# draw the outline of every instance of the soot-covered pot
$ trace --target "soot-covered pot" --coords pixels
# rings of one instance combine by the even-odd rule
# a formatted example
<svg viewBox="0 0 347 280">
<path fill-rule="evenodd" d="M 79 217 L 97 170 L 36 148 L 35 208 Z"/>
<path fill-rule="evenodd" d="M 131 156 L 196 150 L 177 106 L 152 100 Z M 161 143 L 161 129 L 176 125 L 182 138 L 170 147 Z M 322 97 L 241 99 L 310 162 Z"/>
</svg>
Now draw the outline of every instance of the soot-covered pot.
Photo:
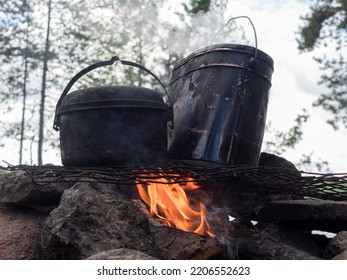
<svg viewBox="0 0 347 280">
<path fill-rule="evenodd" d="M 167 158 L 167 122 L 172 120 L 172 114 L 171 107 L 164 102 L 161 94 L 148 88 L 127 86 L 104 86 L 77 90 L 68 94 L 69 90 L 78 79 L 90 71 L 99 67 L 113 64 L 117 60 L 123 64 L 137 67 L 149 73 L 165 88 L 157 77 L 150 71 L 142 66 L 132 62 L 121 60 L 114 56 L 111 60 L 96 63 L 84 69 L 75 76 L 65 88 L 57 104 L 54 121 L 54 130 L 60 130 L 60 146 L 62 163 L 66 166 L 103 166 L 136 164 Z"/>
</svg>

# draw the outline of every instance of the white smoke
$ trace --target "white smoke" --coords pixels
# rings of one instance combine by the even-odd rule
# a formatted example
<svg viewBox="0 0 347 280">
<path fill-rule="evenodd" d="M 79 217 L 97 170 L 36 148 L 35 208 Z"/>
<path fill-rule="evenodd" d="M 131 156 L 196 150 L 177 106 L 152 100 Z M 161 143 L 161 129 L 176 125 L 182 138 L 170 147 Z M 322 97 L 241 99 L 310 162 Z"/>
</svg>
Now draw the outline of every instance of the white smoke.
<svg viewBox="0 0 347 280">
<path fill-rule="evenodd" d="M 236 219 L 228 215 L 228 211 L 227 208 L 213 206 L 208 209 L 206 216 L 211 228 L 212 233 L 216 235 L 217 242 L 223 247 L 223 254 L 222 259 L 238 259 L 238 247 L 237 242 L 234 236 L 233 232 L 235 229 L 232 221 Z"/>
<path fill-rule="evenodd" d="M 224 9 L 212 9 L 207 12 L 199 12 L 198 14 L 191 16 L 187 22 L 178 21 L 175 28 L 170 30 L 166 40 L 169 51 L 186 55 L 213 44 L 248 44 L 252 41 L 251 37 L 253 34 L 247 35 L 248 41 L 245 37 L 243 25 L 250 23 L 237 20 L 232 21 L 227 25 L 225 26 L 231 16 L 225 15 Z M 217 33 L 224 25 L 225 27 L 216 35 Z"/>
</svg>

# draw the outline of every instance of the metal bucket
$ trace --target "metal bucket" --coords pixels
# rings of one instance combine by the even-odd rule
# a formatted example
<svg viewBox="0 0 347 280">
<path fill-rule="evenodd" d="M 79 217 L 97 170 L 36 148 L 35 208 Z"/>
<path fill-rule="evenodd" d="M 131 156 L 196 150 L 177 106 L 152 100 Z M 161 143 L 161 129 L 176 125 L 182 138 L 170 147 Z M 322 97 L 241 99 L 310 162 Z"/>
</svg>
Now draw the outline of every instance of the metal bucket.
<svg viewBox="0 0 347 280">
<path fill-rule="evenodd" d="M 254 47 L 236 44 L 218 44 L 196 51 L 176 64 L 172 71 L 168 91 L 173 106 L 175 127 L 169 140 L 169 157 L 179 159 L 190 159 L 208 161 L 224 164 L 244 164 L 257 165 L 260 153 L 265 125 L 269 92 L 273 70 L 273 61 L 270 56 Z"/>
</svg>

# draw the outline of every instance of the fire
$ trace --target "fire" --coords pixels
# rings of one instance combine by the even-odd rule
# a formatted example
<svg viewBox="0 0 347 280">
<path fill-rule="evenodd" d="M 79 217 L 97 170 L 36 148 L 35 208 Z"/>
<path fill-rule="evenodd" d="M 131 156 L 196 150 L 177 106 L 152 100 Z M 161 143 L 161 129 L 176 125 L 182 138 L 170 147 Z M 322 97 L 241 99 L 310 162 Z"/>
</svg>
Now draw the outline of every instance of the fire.
<svg viewBox="0 0 347 280">
<path fill-rule="evenodd" d="M 186 191 L 191 191 L 200 188 L 198 185 L 192 182 L 191 178 L 186 178 L 187 183 L 183 184 L 174 183 L 172 180 L 166 178 L 148 179 L 138 178 L 136 181 L 139 194 L 142 199 L 150 208 L 150 214 L 156 216 L 165 222 L 168 226 L 177 228 L 186 231 L 190 231 L 202 235 L 208 235 L 214 238 L 215 236 L 211 231 L 205 215 L 206 208 L 200 201 L 198 209 L 193 209 L 194 200 L 188 199 Z"/>
</svg>

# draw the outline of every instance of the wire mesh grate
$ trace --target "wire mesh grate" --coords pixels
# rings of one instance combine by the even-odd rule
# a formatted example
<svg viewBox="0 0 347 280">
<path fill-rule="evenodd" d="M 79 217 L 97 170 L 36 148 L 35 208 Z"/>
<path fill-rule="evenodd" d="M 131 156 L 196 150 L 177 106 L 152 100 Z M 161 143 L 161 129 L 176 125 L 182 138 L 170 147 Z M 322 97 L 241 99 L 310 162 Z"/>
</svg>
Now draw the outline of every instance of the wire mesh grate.
<svg viewBox="0 0 347 280">
<path fill-rule="evenodd" d="M 347 200 L 347 173 L 314 173 L 274 167 L 257 167 L 245 165 L 219 165 L 196 162 L 174 161 L 170 160 L 146 165 L 126 167 L 119 166 L 105 167 L 82 167 L 48 166 L 31 166 L 23 165 L 13 166 L 9 165 L 6 169 L 10 171 L 20 170 L 25 171 L 25 174 L 31 178 L 32 182 L 38 185 L 44 186 L 48 184 L 59 182 L 80 182 L 94 180 L 98 182 L 103 183 L 130 185 L 134 185 L 136 179 L 148 182 L 155 182 L 155 180 L 162 178 L 167 178 L 167 184 L 177 183 L 183 184 L 189 181 L 199 183 L 211 181 L 221 181 L 225 184 L 252 192 L 258 192 L 272 194 L 280 194 L 284 193 L 288 194 L 305 196 L 311 198 L 334 200 Z"/>
</svg>

